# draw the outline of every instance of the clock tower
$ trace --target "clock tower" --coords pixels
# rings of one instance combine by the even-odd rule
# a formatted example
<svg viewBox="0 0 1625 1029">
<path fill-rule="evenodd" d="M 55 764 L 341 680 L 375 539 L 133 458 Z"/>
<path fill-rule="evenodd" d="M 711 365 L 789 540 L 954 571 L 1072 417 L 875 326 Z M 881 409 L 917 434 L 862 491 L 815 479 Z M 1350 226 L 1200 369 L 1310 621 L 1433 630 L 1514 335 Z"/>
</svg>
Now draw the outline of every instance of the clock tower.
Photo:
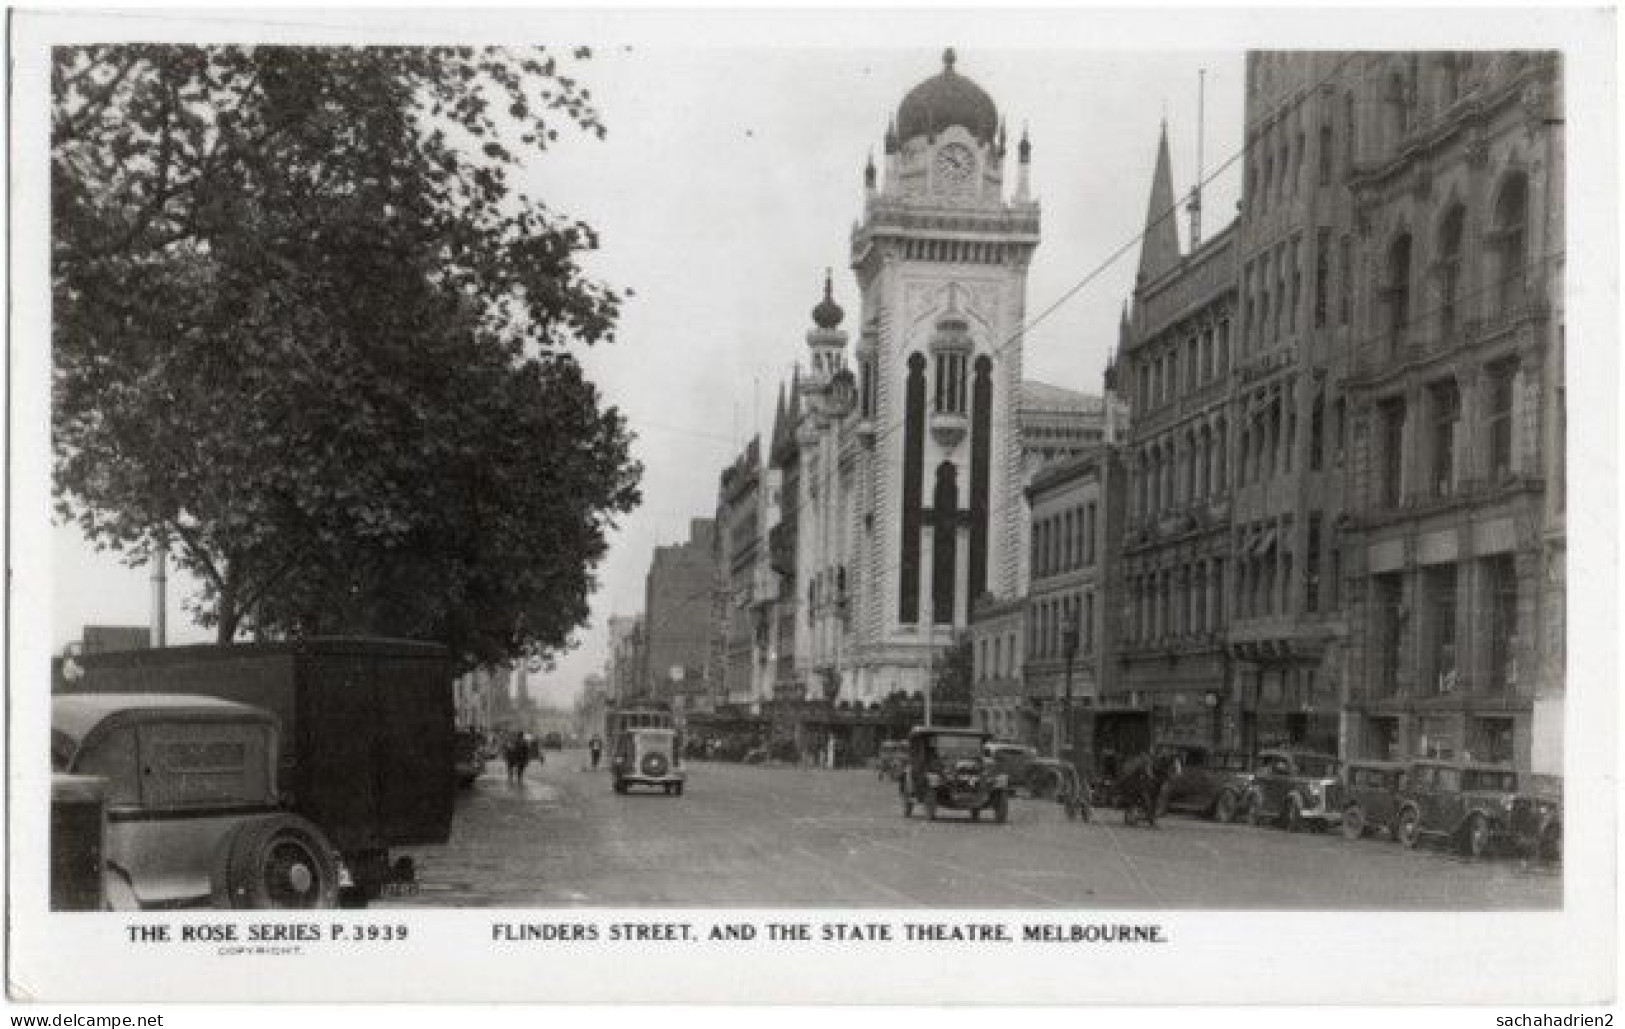
<svg viewBox="0 0 1625 1029">
<path fill-rule="evenodd" d="M 942 71 L 910 90 L 885 133 L 883 175 L 867 167 L 864 215 L 852 234 L 851 261 L 861 292 L 858 364 L 863 481 L 852 553 L 860 584 L 849 666 L 858 700 L 880 700 L 896 689 L 917 692 L 982 593 L 1011 598 L 1019 587 L 1021 524 L 1025 518 L 1016 412 L 1020 383 L 1028 265 L 1039 240 L 1039 207 L 1028 195 L 1031 146 L 1024 132 L 1017 148 L 1014 187 L 1006 196 L 1006 131 L 991 97 L 958 69 L 952 49 L 944 53 Z"/>
</svg>

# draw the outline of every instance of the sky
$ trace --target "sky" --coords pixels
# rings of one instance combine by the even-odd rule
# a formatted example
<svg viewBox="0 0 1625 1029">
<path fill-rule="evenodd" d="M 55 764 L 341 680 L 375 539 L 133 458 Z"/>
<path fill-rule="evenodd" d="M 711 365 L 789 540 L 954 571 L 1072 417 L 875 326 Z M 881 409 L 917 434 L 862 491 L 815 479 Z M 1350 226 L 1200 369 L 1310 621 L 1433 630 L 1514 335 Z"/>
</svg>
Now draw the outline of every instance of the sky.
<svg viewBox="0 0 1625 1029">
<path fill-rule="evenodd" d="M 605 140 L 570 132 L 526 169 L 524 188 L 556 211 L 597 227 L 602 249 L 584 260 L 592 276 L 631 291 L 615 342 L 580 351 L 587 373 L 628 417 L 645 470 L 642 507 L 616 527 L 592 603 L 592 620 L 552 671 L 530 679 L 537 699 L 566 705 L 587 675 L 604 669 L 607 616 L 639 612 L 652 548 L 685 540 L 690 519 L 714 513 L 718 474 L 753 434 L 769 430 L 777 391 L 804 354 L 811 307 L 820 299 L 825 268 L 835 269 L 835 298 L 850 314 L 860 306 L 848 259 L 848 235 L 863 206 L 862 172 L 868 154 L 880 165 L 886 123 L 908 88 L 940 71 L 943 46 L 955 46 L 958 71 L 988 91 L 1009 128 L 1011 148 L 1025 125 L 1033 142 L 1032 189 L 1042 208 L 1042 239 L 1030 268 L 1027 309 L 1034 318 L 1091 273 L 1095 278 L 1028 332 L 1023 354 L 1026 377 L 1098 394 L 1139 249 L 1101 265 L 1143 229 L 1160 123 L 1167 120 L 1176 195 L 1186 195 L 1196 174 L 1198 72 L 1206 69 L 1204 166 L 1211 172 L 1237 151 L 1242 137 L 1243 53 L 1188 50 L 1170 52 L 978 47 L 974 40 L 920 39 L 888 48 L 610 46 L 573 66 L 609 129 Z M 147 625 L 152 607 L 148 568 L 124 568 L 113 555 L 95 553 L 71 525 L 53 530 L 55 648 L 79 637 L 83 624 Z M 1204 190 L 1205 236 L 1234 217 L 1240 163 L 1218 174 Z M 168 606 L 170 643 L 207 641 L 180 605 L 191 584 L 172 578 Z M 1189 246 L 1189 223 L 1181 218 L 1181 242 Z"/>
</svg>

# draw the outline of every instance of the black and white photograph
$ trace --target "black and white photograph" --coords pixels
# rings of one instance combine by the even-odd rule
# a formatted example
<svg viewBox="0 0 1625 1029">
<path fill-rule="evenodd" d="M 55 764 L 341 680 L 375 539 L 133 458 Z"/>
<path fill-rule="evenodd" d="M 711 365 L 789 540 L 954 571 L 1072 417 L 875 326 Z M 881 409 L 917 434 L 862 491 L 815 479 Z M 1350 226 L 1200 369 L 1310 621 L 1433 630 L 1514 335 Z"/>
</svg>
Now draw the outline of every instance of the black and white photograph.
<svg viewBox="0 0 1625 1029">
<path fill-rule="evenodd" d="M 1242 12 L 617 12 L 355 12 L 13 13 L 8 484 L 11 999 L 1142 1002 L 1141 981 L 1164 1003 L 1599 1002 L 1614 998 L 1616 863 L 1617 142 L 1613 11 L 1284 12 L 1275 26 Z M 740 963 L 845 973 L 895 962 L 892 981 L 845 988 L 780 972 L 740 982 Z M 486 956 L 438 983 L 403 974 L 451 951 Z M 993 962 L 986 982 L 922 969 L 949 952 Z M 652 968 L 634 987 L 594 977 L 642 955 Z M 547 963 L 555 990 L 502 975 Z"/>
</svg>

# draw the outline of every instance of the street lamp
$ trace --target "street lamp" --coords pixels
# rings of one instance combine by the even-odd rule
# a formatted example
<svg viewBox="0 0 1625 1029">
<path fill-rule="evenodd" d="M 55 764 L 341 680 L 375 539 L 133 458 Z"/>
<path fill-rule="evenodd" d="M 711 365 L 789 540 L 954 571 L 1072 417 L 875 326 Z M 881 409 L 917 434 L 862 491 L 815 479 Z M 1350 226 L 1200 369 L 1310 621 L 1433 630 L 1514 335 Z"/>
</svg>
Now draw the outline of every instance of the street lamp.
<svg viewBox="0 0 1625 1029">
<path fill-rule="evenodd" d="M 1071 748 L 1073 689 L 1073 666 L 1079 642 L 1079 631 L 1075 621 L 1069 621 L 1062 629 L 1062 639 L 1064 658 L 1064 703 L 1062 713 L 1063 723 L 1057 723 L 1055 734 L 1055 751 L 1057 760 L 1061 759 L 1064 745 L 1069 753 Z"/>
</svg>

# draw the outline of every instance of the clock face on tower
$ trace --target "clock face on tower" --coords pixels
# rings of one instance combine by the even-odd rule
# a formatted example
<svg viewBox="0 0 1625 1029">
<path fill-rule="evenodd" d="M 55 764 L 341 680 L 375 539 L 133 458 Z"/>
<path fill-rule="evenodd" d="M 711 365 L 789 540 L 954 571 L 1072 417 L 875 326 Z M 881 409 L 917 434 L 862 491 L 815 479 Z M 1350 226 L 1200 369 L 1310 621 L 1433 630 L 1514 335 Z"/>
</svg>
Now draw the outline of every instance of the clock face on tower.
<svg viewBox="0 0 1625 1029">
<path fill-rule="evenodd" d="M 935 178 L 945 192 L 954 193 L 964 193 L 970 186 L 975 168 L 975 156 L 969 148 L 960 143 L 950 143 L 938 149 L 935 159 Z"/>
</svg>

